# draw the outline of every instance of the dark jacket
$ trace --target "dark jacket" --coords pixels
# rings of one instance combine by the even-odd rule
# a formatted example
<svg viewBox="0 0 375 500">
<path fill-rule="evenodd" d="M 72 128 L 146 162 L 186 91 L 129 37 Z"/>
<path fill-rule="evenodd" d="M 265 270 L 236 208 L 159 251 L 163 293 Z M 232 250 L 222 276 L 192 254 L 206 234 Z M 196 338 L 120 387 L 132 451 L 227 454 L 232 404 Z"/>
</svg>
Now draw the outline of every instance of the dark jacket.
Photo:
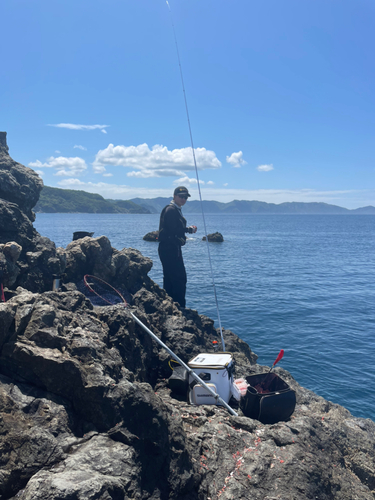
<svg viewBox="0 0 375 500">
<path fill-rule="evenodd" d="M 185 233 L 190 232 L 190 231 L 186 226 L 186 220 L 183 216 L 180 209 L 172 202 L 162 210 L 160 218 L 159 233 L 158 239 L 160 243 L 181 246 L 185 245 L 186 241 Z"/>
</svg>

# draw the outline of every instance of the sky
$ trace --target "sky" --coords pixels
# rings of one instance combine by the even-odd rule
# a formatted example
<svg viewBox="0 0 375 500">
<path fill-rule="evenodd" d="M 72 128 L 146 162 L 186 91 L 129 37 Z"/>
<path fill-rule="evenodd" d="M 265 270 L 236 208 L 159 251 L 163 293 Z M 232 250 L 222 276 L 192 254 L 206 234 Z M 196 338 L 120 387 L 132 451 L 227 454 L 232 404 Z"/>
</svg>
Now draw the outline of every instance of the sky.
<svg viewBox="0 0 375 500">
<path fill-rule="evenodd" d="M 88 191 L 113 199 L 171 197 L 175 186 L 187 186 L 194 200 L 199 198 L 198 182 L 203 199 L 227 202 L 234 200 L 257 200 L 272 203 L 293 202 L 324 202 L 352 209 L 375 204 L 375 4 L 373 0 L 172 0 L 87 0 L 1 0 L 0 7 L 0 131 L 6 131 L 10 155 L 14 160 L 36 170 L 47 186 Z M 198 175 L 194 168 L 193 144 Z"/>
</svg>

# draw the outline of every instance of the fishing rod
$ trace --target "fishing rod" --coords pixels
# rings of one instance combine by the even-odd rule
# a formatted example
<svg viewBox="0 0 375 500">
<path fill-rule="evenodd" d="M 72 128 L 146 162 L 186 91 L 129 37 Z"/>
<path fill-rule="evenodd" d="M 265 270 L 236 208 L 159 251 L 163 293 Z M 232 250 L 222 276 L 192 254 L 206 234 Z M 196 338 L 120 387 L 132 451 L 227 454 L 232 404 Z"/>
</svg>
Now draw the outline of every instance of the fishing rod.
<svg viewBox="0 0 375 500">
<path fill-rule="evenodd" d="M 143 323 L 138 317 L 134 315 L 132 311 L 128 309 L 128 304 L 122 293 L 111 285 L 98 277 L 90 275 L 85 275 L 83 281 L 88 290 L 101 300 L 110 305 L 120 305 L 127 309 L 134 321 L 144 330 L 160 345 L 168 352 L 175 361 L 185 368 L 190 376 L 213 396 L 216 402 L 222 404 L 234 417 L 239 415 L 208 385 L 186 364 Z"/>
<path fill-rule="evenodd" d="M 260 386 L 263 390 L 264 391 L 268 390 L 269 385 L 272 383 L 273 379 L 276 376 L 272 373 L 271 373 L 276 364 L 283 358 L 284 354 L 284 349 L 281 349 L 276 359 L 267 374 Z"/>
<path fill-rule="evenodd" d="M 276 359 L 270 369 L 269 372 L 271 372 L 277 363 L 283 358 L 284 354 L 284 349 L 281 349 Z"/>
<path fill-rule="evenodd" d="M 143 329 L 157 342 L 171 355 L 173 359 L 186 369 L 189 375 L 199 384 L 203 387 L 214 397 L 216 401 L 222 405 L 234 416 L 238 416 L 238 414 L 208 385 L 204 381 L 186 364 L 170 349 L 144 324 L 130 311 L 130 314 L 134 321 Z"/>
<path fill-rule="evenodd" d="M 170 15 L 178 61 L 181 81 L 184 98 L 186 114 L 187 118 L 194 165 L 195 169 L 198 190 L 200 201 L 205 234 L 211 275 L 216 306 L 219 326 L 223 352 L 225 352 L 225 346 L 218 302 L 211 257 L 209 246 L 206 223 L 203 206 L 203 201 L 201 191 L 194 145 L 187 100 L 182 69 L 181 62 L 177 40 L 172 13 L 168 0 L 166 0 Z"/>
</svg>

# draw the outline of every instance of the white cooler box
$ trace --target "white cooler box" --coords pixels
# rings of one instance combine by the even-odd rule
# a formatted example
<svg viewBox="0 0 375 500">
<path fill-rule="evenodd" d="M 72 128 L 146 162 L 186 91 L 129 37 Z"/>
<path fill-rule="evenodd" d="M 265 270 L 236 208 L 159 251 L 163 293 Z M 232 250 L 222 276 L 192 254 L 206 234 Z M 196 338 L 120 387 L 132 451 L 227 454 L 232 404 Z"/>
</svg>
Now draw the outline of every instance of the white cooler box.
<svg viewBox="0 0 375 500">
<path fill-rule="evenodd" d="M 188 366 L 216 393 L 228 404 L 232 393 L 231 389 L 233 381 L 234 362 L 230 353 L 201 353 L 188 362 Z M 197 383 L 189 390 L 189 403 L 198 405 L 203 404 L 220 404 L 201 384 Z M 196 380 L 189 374 L 189 385 Z"/>
</svg>

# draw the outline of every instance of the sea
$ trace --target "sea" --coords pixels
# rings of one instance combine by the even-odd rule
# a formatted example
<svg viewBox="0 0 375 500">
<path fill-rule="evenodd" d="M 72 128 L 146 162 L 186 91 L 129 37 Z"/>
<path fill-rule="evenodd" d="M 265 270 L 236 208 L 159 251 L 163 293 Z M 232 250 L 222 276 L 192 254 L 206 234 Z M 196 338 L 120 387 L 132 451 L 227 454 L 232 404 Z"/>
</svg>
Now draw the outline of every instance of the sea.
<svg viewBox="0 0 375 500">
<path fill-rule="evenodd" d="M 188 214 L 188 224 L 198 225 L 198 233 L 190 235 L 183 252 L 188 277 L 186 306 L 214 319 L 217 328 L 219 316 L 223 328 L 231 330 L 248 344 L 257 355 L 259 364 L 271 367 L 281 348 L 286 352 L 279 365 L 290 372 L 299 384 L 325 398 L 346 408 L 355 416 L 375 420 L 375 215 L 307 215 L 209 214 Z M 158 243 L 143 241 L 144 234 L 158 229 L 159 214 L 37 214 L 34 226 L 39 233 L 65 248 L 72 239 L 74 231 L 94 231 L 94 237 L 106 235 L 114 248 L 132 247 L 153 260 L 153 268 L 148 275 L 162 287 L 162 270 L 157 251 Z M 224 243 L 207 243 L 201 239 L 205 235 L 204 225 L 208 234 L 218 231 L 224 236 Z M 219 312 L 218 316 L 215 298 L 215 289 Z"/>
</svg>

